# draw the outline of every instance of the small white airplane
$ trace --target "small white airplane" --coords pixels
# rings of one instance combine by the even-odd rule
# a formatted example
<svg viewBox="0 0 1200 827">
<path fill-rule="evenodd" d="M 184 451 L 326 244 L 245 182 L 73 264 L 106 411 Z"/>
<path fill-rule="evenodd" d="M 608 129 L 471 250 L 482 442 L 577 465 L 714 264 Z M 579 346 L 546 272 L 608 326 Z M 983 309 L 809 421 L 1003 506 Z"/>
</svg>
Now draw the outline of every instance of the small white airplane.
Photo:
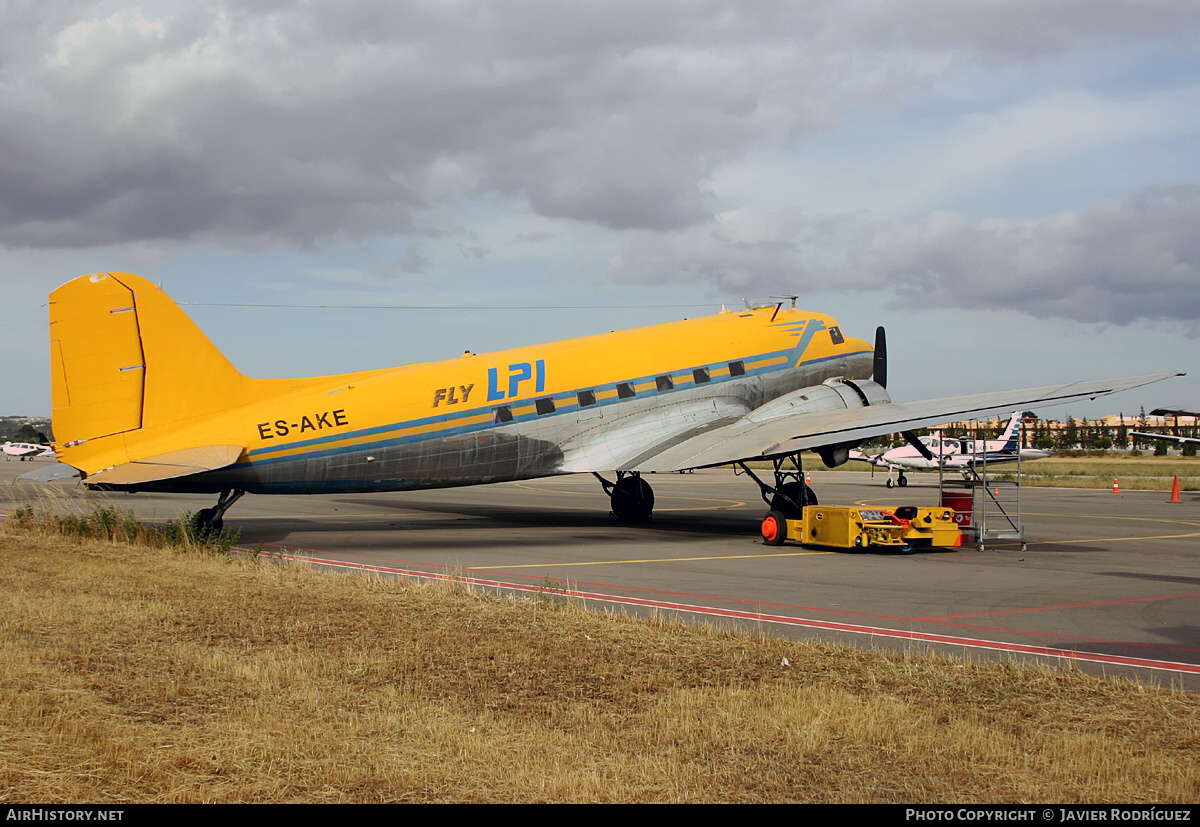
<svg viewBox="0 0 1200 827">
<path fill-rule="evenodd" d="M 873 456 L 857 451 L 850 451 L 850 458 L 867 462 L 876 467 L 885 467 L 890 471 L 885 485 L 890 488 L 898 484 L 901 488 L 909 484 L 904 471 L 934 471 L 940 468 L 962 472 L 964 478 L 970 477 L 977 466 L 1045 458 L 1050 452 L 1038 449 L 1019 448 L 1019 435 L 1021 415 L 1018 410 L 1012 416 L 1001 438 L 996 440 L 977 440 L 942 437 L 939 431 L 918 441 Z M 897 480 L 893 480 L 892 471 L 898 472 Z"/>
<path fill-rule="evenodd" d="M 1200 439 L 1189 437 L 1152 433 L 1138 432 L 1129 432 L 1129 436 L 1175 442 L 1181 445 L 1200 445 Z M 1154 416 L 1181 416 L 1200 417 L 1200 412 L 1193 410 L 1188 410 L 1172 408 L 1158 408 L 1150 412 Z"/>
<path fill-rule="evenodd" d="M 8 461 L 15 457 L 22 461 L 36 457 L 43 456 L 54 458 L 55 453 L 51 445 L 5 441 L 0 447 Z"/>
</svg>

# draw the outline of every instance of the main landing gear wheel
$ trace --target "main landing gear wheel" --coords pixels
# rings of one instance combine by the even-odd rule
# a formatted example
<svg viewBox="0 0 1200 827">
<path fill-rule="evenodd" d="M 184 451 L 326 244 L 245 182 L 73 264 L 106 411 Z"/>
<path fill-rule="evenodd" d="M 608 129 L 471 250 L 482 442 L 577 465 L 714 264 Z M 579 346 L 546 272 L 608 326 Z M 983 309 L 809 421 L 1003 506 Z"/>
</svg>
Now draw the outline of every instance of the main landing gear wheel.
<svg viewBox="0 0 1200 827">
<path fill-rule="evenodd" d="M 907 487 L 908 483 L 907 477 L 903 474 L 899 474 L 897 481 L 899 487 Z"/>
<path fill-rule="evenodd" d="M 620 522 L 644 522 L 649 520 L 653 511 L 654 497 L 651 486 L 639 476 L 630 475 L 619 478 L 613 487 L 610 496 L 612 515 L 614 519 Z"/>
<path fill-rule="evenodd" d="M 793 481 L 784 484 L 772 498 L 770 504 L 771 511 L 780 513 L 788 519 L 799 519 L 802 515 L 804 506 L 818 504 L 817 498 L 811 487 L 798 481 Z M 803 490 L 803 499 L 801 499 L 801 490 Z"/>
</svg>

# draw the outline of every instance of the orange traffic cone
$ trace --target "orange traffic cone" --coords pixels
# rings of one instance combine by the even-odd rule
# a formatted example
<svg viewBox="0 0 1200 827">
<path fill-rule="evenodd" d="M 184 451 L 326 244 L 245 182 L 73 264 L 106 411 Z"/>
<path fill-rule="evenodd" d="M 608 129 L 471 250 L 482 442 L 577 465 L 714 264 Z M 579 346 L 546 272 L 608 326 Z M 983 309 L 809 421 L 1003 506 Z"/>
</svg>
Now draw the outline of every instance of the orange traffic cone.
<svg viewBox="0 0 1200 827">
<path fill-rule="evenodd" d="M 1173 503 L 1177 503 L 1181 502 L 1180 497 L 1180 488 L 1178 476 L 1175 474 L 1170 498 L 1167 502 Z"/>
<path fill-rule="evenodd" d="M 812 482 L 811 473 L 810 471 L 805 471 L 805 483 L 811 485 Z"/>
<path fill-rule="evenodd" d="M 1112 489 L 1112 493 L 1120 493 L 1118 478 L 1114 477 L 1114 481 Z"/>
</svg>

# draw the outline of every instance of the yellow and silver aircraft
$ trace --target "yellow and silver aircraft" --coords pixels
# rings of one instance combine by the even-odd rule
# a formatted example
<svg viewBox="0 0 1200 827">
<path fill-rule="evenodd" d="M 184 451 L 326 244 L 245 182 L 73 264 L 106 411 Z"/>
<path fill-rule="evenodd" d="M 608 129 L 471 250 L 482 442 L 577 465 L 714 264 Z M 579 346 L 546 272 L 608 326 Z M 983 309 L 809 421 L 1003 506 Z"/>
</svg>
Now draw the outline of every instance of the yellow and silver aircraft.
<svg viewBox="0 0 1200 827">
<path fill-rule="evenodd" d="M 392 369 L 304 379 L 257 380 L 241 375 L 161 289 L 134 274 L 106 273 L 78 277 L 49 294 L 53 417 L 59 457 L 90 485 L 107 489 L 215 493 L 219 500 L 196 516 L 200 530 L 220 530 L 225 511 L 243 494 L 363 492 L 462 486 L 575 473 L 593 473 L 599 478 L 618 520 L 646 520 L 653 509 L 653 493 L 643 475 L 737 463 L 748 471 L 773 509 L 795 514 L 816 501 L 800 474 L 799 452 L 813 449 L 830 468 L 846 461 L 849 450 L 866 438 L 1041 404 L 1061 403 L 1123 390 L 1175 375 L 1168 373 L 893 404 L 886 391 L 886 354 L 881 328 L 874 344 L 844 335 L 832 317 L 778 304 L 630 330 Z M 764 459 L 774 462 L 774 479 L 763 482 L 744 463 Z"/>
</svg>

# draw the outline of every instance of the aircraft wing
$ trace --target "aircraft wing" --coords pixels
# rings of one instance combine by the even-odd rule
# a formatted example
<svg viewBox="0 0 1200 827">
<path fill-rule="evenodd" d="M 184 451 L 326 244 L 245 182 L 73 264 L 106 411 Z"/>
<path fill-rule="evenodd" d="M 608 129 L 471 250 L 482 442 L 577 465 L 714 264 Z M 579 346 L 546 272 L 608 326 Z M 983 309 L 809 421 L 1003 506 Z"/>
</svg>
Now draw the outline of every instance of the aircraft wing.
<svg viewBox="0 0 1200 827">
<path fill-rule="evenodd" d="M 897 402 L 825 411 L 784 413 L 775 417 L 755 420 L 752 413 L 672 445 L 668 444 L 659 452 L 640 451 L 635 464 L 616 468 L 646 472 L 671 472 L 751 460 L 760 460 L 842 443 L 853 443 L 879 436 L 960 420 L 1008 413 L 1014 409 L 1061 404 L 1088 399 L 1133 388 L 1183 374 L 1171 372 L 957 396 L 909 402 Z"/>
<path fill-rule="evenodd" d="M 1200 445 L 1200 439 L 1170 435 L 1139 432 L 1129 432 L 1129 436 L 1133 437 L 1137 437 L 1175 442 L 1184 445 L 1191 444 L 1196 445 Z"/>
</svg>

